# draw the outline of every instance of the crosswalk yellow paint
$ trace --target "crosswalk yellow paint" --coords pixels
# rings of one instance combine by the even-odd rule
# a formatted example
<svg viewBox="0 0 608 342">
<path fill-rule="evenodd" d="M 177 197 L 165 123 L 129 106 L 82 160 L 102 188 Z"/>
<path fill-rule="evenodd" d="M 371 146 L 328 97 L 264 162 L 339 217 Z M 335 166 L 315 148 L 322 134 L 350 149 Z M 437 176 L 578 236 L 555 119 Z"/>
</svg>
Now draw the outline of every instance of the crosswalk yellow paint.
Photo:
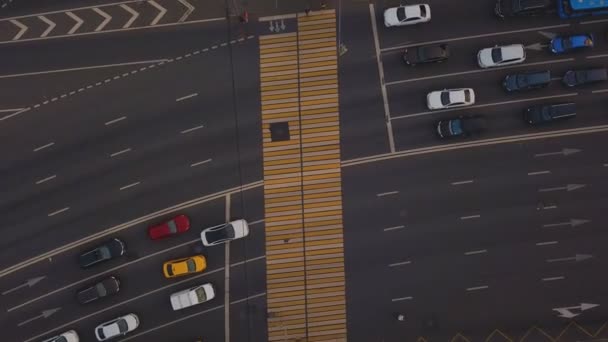
<svg viewBox="0 0 608 342">
<path fill-rule="evenodd" d="M 336 26 L 335 10 L 325 10 L 297 16 L 297 32 L 260 36 L 260 65 L 264 186 L 266 236 L 268 335 L 269 341 L 346 341 L 346 313 L 340 156 L 340 130 L 339 125 Z M 273 141 L 272 124 L 282 123 L 282 133 L 290 133 L 287 141 Z"/>
</svg>

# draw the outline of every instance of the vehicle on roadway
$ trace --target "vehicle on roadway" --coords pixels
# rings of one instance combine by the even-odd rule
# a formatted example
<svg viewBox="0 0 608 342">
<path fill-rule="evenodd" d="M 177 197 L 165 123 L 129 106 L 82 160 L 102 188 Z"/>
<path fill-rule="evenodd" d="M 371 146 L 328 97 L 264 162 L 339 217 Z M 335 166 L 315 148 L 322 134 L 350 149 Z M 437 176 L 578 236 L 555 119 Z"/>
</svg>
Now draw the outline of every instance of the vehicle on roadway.
<svg viewBox="0 0 608 342">
<path fill-rule="evenodd" d="M 533 126 L 540 125 L 562 120 L 574 118 L 576 115 L 576 107 L 575 103 L 560 103 L 556 104 L 545 104 L 532 106 L 526 109 L 524 113 L 524 118 L 525 122 Z"/>
<path fill-rule="evenodd" d="M 173 218 L 155 225 L 149 227 L 148 232 L 149 237 L 154 240 L 162 239 L 188 231 L 190 227 L 190 221 L 187 216 L 182 214 L 177 216 Z"/>
<path fill-rule="evenodd" d="M 495 7 L 495 14 L 500 18 L 516 16 L 532 16 L 544 14 L 551 12 L 555 10 L 555 0 L 497 0 Z"/>
<path fill-rule="evenodd" d="M 523 44 L 510 44 L 512 45 L 497 46 L 489 48 L 485 48 L 480 50 L 477 55 L 478 65 L 482 68 L 486 68 L 510 65 L 525 62 L 526 55 Z"/>
<path fill-rule="evenodd" d="M 431 110 L 443 109 L 456 107 L 469 106 L 475 103 L 475 94 L 472 88 L 461 88 L 459 89 L 446 89 L 438 91 L 434 91 L 427 94 L 427 107 Z"/>
<path fill-rule="evenodd" d="M 124 255 L 126 250 L 124 242 L 118 238 L 114 238 L 98 246 L 93 249 L 82 254 L 79 258 L 79 263 L 82 268 L 88 268 L 102 262 L 110 260 L 118 257 Z"/>
<path fill-rule="evenodd" d="M 228 223 L 204 229 L 201 233 L 201 239 L 204 246 L 212 246 L 224 243 L 245 237 L 249 234 L 249 227 L 247 221 L 243 219 L 239 219 Z"/>
<path fill-rule="evenodd" d="M 551 52 L 555 54 L 559 54 L 585 49 L 589 49 L 594 47 L 594 38 L 592 34 L 588 33 L 584 33 L 582 34 L 577 34 L 561 36 L 557 36 L 550 41 L 550 48 Z"/>
<path fill-rule="evenodd" d="M 503 88 L 508 92 L 526 90 L 540 88 L 548 86 L 551 80 L 551 75 L 550 71 L 546 70 L 547 71 L 539 71 L 515 74 L 507 75 L 503 82 Z"/>
<path fill-rule="evenodd" d="M 592 69 L 570 70 L 565 73 L 562 79 L 563 84 L 570 87 L 606 81 L 608 78 L 608 74 L 606 68 L 596 68 Z"/>
<path fill-rule="evenodd" d="M 386 27 L 399 26 L 404 26 L 427 22 L 431 20 L 431 12 L 429 4 L 414 4 L 412 5 L 405 5 L 389 8 L 384 11 L 384 22 Z"/>
<path fill-rule="evenodd" d="M 208 283 L 187 289 L 171 294 L 170 299 L 171 304 L 174 311 L 180 310 L 185 308 L 203 303 L 215 298 L 215 290 L 212 284 Z"/>
<path fill-rule="evenodd" d="M 186 258 L 176 259 L 168 261 L 163 264 L 163 273 L 166 278 L 172 278 L 196 273 L 201 272 L 206 269 L 206 265 L 207 266 L 205 257 L 202 255 L 194 255 Z"/>
<path fill-rule="evenodd" d="M 436 124 L 436 132 L 440 138 L 465 137 L 469 137 L 473 135 L 482 133 L 486 127 L 486 121 L 484 117 L 479 115 L 473 116 L 461 116 L 454 118 L 438 121 Z"/>
<path fill-rule="evenodd" d="M 407 65 L 414 66 L 418 64 L 438 62 L 442 62 L 448 59 L 449 55 L 450 55 L 449 51 L 448 44 L 441 43 L 443 44 L 433 44 L 414 47 L 409 48 L 405 49 L 403 56 L 403 60 Z"/>
<path fill-rule="evenodd" d="M 103 323 L 99 325 L 95 328 L 95 334 L 98 341 L 103 341 L 111 339 L 117 337 L 125 335 L 130 332 L 136 329 L 139 325 L 139 319 L 137 315 L 132 313 L 119 317 L 107 322 Z"/>
<path fill-rule="evenodd" d="M 604 15 L 608 14 L 608 2 L 601 0 L 555 0 L 557 7 L 557 11 L 561 19 L 565 19 L 584 16 L 595 15 Z"/>
<path fill-rule="evenodd" d="M 44 340 L 43 342 L 78 342 L 80 341 L 79 336 L 76 331 L 72 330 L 69 330 L 49 339 Z"/>
<path fill-rule="evenodd" d="M 120 289 L 120 284 L 119 280 L 115 276 L 111 276 L 81 290 L 77 294 L 77 299 L 80 304 L 86 304 L 97 300 L 101 298 L 106 297 L 118 293 Z"/>
</svg>

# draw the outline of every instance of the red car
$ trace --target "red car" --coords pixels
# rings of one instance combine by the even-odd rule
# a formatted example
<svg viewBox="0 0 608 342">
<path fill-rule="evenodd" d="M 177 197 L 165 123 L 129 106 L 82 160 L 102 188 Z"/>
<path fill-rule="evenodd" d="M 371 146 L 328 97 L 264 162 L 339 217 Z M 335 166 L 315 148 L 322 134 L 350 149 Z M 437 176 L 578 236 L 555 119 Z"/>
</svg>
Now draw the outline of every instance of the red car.
<svg viewBox="0 0 608 342">
<path fill-rule="evenodd" d="M 190 222 L 189 218 L 185 215 L 178 215 L 178 216 L 154 226 L 149 226 L 148 233 L 151 239 L 156 240 L 165 238 L 174 235 L 188 231 L 190 227 Z"/>
</svg>

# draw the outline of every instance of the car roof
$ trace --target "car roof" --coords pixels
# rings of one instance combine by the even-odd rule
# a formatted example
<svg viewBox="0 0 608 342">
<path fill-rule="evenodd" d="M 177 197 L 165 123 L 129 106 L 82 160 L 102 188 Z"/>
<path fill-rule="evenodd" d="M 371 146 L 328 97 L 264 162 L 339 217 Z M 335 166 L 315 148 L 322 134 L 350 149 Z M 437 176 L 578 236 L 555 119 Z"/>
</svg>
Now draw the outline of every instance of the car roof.
<svg viewBox="0 0 608 342">
<path fill-rule="evenodd" d="M 421 17 L 421 15 L 420 4 L 417 4 L 413 5 L 409 5 L 403 6 L 405 11 L 406 17 L 408 18 L 417 17 Z"/>
<path fill-rule="evenodd" d="M 503 60 L 508 60 L 512 59 L 521 58 L 524 56 L 524 51 L 522 45 L 518 44 L 502 46 L 500 46 Z"/>
</svg>

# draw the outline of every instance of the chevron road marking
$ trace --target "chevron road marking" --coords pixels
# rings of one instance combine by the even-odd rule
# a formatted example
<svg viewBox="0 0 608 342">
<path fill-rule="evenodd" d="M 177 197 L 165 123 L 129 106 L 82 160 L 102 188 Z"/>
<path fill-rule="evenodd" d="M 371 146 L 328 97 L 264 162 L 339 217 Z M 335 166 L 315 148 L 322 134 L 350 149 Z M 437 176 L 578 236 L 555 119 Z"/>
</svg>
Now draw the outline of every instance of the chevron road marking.
<svg viewBox="0 0 608 342">
<path fill-rule="evenodd" d="M 26 32 L 28 29 L 29 28 L 18 21 L 13 19 L 9 21 L 21 29 L 20 30 L 15 36 L 14 36 L 12 40 L 17 40 L 21 38 Z"/>
<path fill-rule="evenodd" d="M 132 9 L 132 8 L 125 4 L 121 4 L 120 7 L 124 9 L 125 11 L 129 12 L 132 16 L 123 27 L 123 29 L 129 28 L 138 17 L 139 17 L 139 13 Z"/>
<path fill-rule="evenodd" d="M 40 37 L 45 37 L 56 27 L 56 23 L 55 23 L 44 16 L 38 16 L 39 19 L 44 22 L 48 25 L 48 28 L 44 31 Z"/>
<path fill-rule="evenodd" d="M 72 27 L 68 33 L 68 34 L 72 34 L 76 32 L 84 22 L 81 18 L 77 16 L 72 12 L 69 11 L 65 13 L 77 23 Z"/>
<path fill-rule="evenodd" d="M 150 24 L 150 26 L 153 26 L 157 24 L 165 14 L 168 11 L 163 7 L 158 4 L 158 3 L 153 0 L 148 1 L 150 4 L 159 10 L 159 14 L 153 20 Z"/>
<path fill-rule="evenodd" d="M 105 12 L 96 7 L 92 9 L 94 11 L 104 18 L 104 21 L 93 31 L 97 32 L 101 31 L 110 21 L 113 18 Z"/>
<path fill-rule="evenodd" d="M 181 3 L 186 7 L 187 7 L 187 9 L 186 11 L 178 21 L 179 22 L 184 22 L 193 11 L 194 11 L 195 7 L 193 6 L 185 0 L 177 0 Z"/>
</svg>

